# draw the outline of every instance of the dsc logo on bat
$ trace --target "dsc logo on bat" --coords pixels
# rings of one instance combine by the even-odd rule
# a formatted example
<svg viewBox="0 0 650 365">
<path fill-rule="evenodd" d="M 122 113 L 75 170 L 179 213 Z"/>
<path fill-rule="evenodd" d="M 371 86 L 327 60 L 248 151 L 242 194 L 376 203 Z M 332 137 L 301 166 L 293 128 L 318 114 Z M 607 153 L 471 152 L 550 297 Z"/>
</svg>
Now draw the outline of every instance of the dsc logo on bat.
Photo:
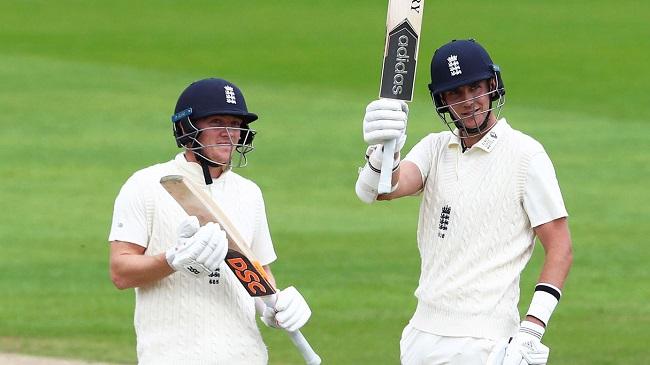
<svg viewBox="0 0 650 365">
<path fill-rule="evenodd" d="M 257 274 L 258 269 L 244 257 L 238 255 L 237 257 L 227 257 L 226 261 L 228 265 L 233 271 L 237 277 L 245 286 L 251 295 L 264 295 L 268 293 L 267 285 L 261 281 L 264 280 L 259 276 L 264 275 L 261 273 Z M 232 255 L 230 250 L 228 256 Z"/>
</svg>

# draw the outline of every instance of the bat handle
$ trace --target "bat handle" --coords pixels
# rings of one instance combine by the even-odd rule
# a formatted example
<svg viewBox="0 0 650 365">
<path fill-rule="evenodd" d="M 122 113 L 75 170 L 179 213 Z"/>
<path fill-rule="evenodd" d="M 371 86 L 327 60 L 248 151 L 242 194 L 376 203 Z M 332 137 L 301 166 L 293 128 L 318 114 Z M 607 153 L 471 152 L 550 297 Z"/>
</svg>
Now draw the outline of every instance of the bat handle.
<svg viewBox="0 0 650 365">
<path fill-rule="evenodd" d="M 317 365 L 321 364 L 321 359 L 316 353 L 301 332 L 298 329 L 297 331 L 291 332 L 287 331 L 287 333 L 294 344 L 302 356 L 305 361 L 306 365 Z M 267 296 L 261 297 L 260 298 L 268 308 L 274 308 L 276 300 L 277 299 L 275 294 Z"/>
<path fill-rule="evenodd" d="M 380 177 L 378 185 L 378 194 L 383 194 L 390 193 L 392 186 L 392 168 L 393 164 L 394 152 L 396 145 L 396 140 L 394 139 L 386 142 L 383 146 L 383 150 L 382 163 Z"/>
<path fill-rule="evenodd" d="M 298 330 L 294 332 L 287 332 L 290 338 L 301 354 L 307 365 L 317 365 L 321 364 L 321 358 L 315 352 L 302 333 Z"/>
</svg>

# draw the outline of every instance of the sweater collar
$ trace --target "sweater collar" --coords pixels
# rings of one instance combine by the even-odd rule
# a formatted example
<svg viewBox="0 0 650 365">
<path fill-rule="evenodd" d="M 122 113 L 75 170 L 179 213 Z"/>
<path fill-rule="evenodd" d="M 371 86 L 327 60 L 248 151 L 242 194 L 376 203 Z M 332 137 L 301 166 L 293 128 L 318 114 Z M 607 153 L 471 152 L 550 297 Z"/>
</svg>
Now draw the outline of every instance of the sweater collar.
<svg viewBox="0 0 650 365">
<path fill-rule="evenodd" d="M 497 122 L 492 129 L 475 144 L 471 147 L 479 148 L 488 153 L 492 151 L 498 143 L 499 139 L 505 137 L 505 132 L 509 127 L 509 126 L 505 118 L 500 118 Z M 455 134 L 459 132 L 456 130 L 450 139 L 448 143 L 448 147 L 456 146 L 457 147 L 461 147 L 461 139 Z"/>
<path fill-rule="evenodd" d="M 195 162 L 190 162 L 186 160 L 184 153 L 181 152 L 175 156 L 174 163 L 179 170 L 180 173 L 191 181 L 195 184 L 199 186 L 205 186 L 205 182 L 201 166 Z M 214 179 L 214 184 L 222 183 L 230 172 L 230 170 L 225 170 L 227 171 L 223 171 L 219 177 Z"/>
</svg>

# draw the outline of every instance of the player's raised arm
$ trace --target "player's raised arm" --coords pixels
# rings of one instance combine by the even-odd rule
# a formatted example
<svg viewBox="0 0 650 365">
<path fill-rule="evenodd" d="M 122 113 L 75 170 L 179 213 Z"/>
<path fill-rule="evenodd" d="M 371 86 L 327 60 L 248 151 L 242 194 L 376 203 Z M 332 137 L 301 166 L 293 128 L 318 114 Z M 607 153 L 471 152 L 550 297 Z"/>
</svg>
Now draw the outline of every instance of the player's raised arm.
<svg viewBox="0 0 650 365">
<path fill-rule="evenodd" d="M 383 145 L 386 141 L 396 140 L 395 151 L 392 161 L 392 185 L 390 192 L 395 190 L 398 179 L 398 171 L 400 160 L 400 152 L 406 142 L 406 128 L 408 116 L 408 105 L 403 101 L 384 99 L 372 101 L 367 107 L 363 122 L 363 134 L 365 142 L 369 145 L 366 151 L 366 165 L 360 170 L 355 189 L 357 195 L 364 203 L 371 203 L 377 199 L 380 176 L 384 159 L 383 156 L 384 152 Z"/>
<path fill-rule="evenodd" d="M 420 35 L 424 6 L 424 0 L 389 0 L 386 22 L 385 42 L 379 95 L 381 99 L 371 102 L 366 109 L 364 120 L 364 140 L 370 145 L 366 153 L 367 164 L 360 172 L 355 190 L 359 198 L 366 203 L 374 202 L 380 194 L 384 200 L 392 198 L 397 187 L 400 152 L 406 140 L 406 124 L 408 113 L 407 101 L 411 101 L 413 97 Z"/>
</svg>

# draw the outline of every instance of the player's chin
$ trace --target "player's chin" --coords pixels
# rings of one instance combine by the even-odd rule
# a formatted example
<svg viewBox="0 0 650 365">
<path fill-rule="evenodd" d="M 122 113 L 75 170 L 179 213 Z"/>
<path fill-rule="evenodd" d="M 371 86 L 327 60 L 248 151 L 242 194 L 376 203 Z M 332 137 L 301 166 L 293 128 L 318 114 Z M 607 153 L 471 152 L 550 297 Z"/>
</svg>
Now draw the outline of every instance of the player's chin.
<svg viewBox="0 0 650 365">
<path fill-rule="evenodd" d="M 206 156 L 211 160 L 221 164 L 228 164 L 231 158 L 231 155 L 233 150 L 233 146 L 219 146 L 217 147 L 210 147 L 205 149 Z"/>
<path fill-rule="evenodd" d="M 479 127 L 482 123 L 482 122 L 479 115 L 473 114 L 475 115 L 462 116 L 460 121 L 463 126 L 468 129 L 474 129 Z"/>
</svg>

